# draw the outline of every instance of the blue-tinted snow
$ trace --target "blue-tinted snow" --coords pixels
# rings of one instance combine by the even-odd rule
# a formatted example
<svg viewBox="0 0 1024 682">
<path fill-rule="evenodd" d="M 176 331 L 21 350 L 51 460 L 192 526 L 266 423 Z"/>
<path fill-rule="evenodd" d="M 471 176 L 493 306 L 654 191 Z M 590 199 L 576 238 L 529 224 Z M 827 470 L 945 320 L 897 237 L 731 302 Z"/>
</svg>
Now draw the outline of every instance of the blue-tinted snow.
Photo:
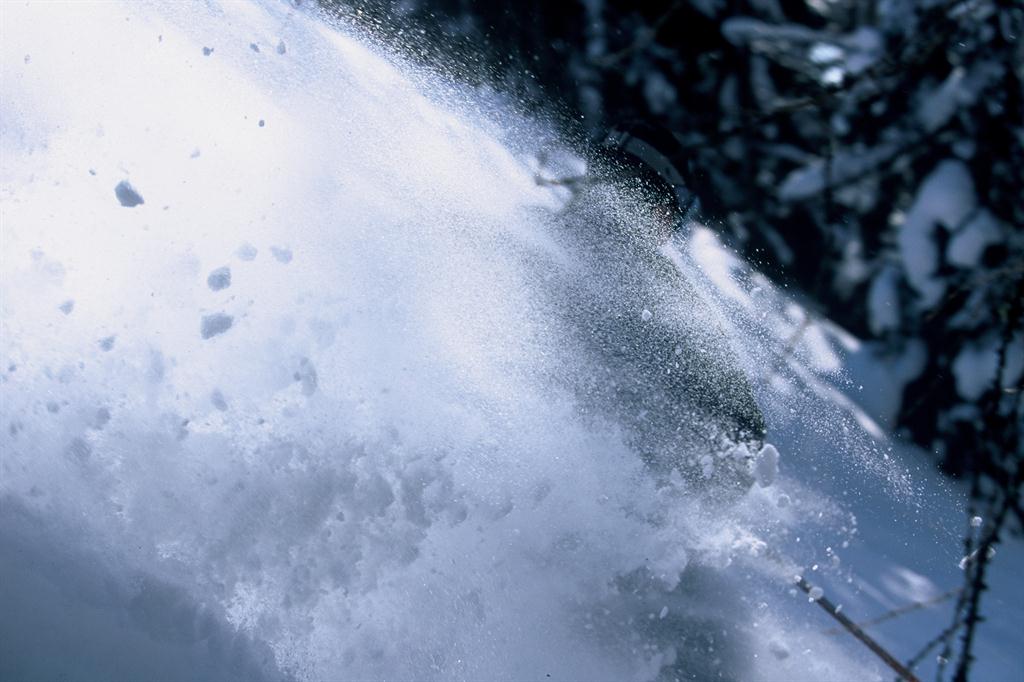
<svg viewBox="0 0 1024 682">
<path fill-rule="evenodd" d="M 285 3 L 258 4 L 22 3 L 6 5 L 0 46 L 3 135 L 2 354 L 3 475 L 0 479 L 0 677 L 176 678 L 653 679 L 662 671 L 753 680 L 883 680 L 891 676 L 852 639 L 827 633 L 833 623 L 788 584 L 794 572 L 806 572 L 856 620 L 957 586 L 961 519 L 957 496 L 887 443 L 844 367 L 873 366 L 861 345 L 783 296 L 699 228 L 664 253 L 692 275 L 736 344 L 766 414 L 778 458 L 763 450 L 761 482 L 721 501 L 678 473 L 651 476 L 613 418 L 590 418 L 554 377 L 600 377 L 607 368 L 573 349 L 558 319 L 536 305 L 546 280 L 529 277 L 523 261 L 538 258 L 556 272 L 574 267 L 557 238 L 564 189 L 537 187 L 529 157 L 543 144 L 574 160 L 543 125 L 519 119 L 491 100 L 463 107 L 473 96 L 394 62 L 350 32 L 336 33 Z M 980 677 L 1005 678 L 1022 624 L 1006 603 L 1013 547 L 996 556 L 991 618 L 982 632 Z M 879 638 L 903 659 L 944 624 L 945 611 L 924 610 L 878 627 Z M 173 211 L 124 211 L 99 180 L 129 176 Z M 237 281 L 216 297 L 201 282 L 235 255 Z M 727 465 L 717 453 L 693 452 L 694 465 L 712 472 Z M 257 252 L 284 244 L 296 250 L 292 267 Z M 97 352 L 96 342 L 117 330 L 116 350 Z M 253 54 L 252 43 L 277 46 L 277 55 Z M 74 298 L 74 314 L 55 316 L 55 308 Z M 253 111 L 274 123 L 258 129 Z M 216 57 L 199 58 L 212 41 Z"/>
</svg>

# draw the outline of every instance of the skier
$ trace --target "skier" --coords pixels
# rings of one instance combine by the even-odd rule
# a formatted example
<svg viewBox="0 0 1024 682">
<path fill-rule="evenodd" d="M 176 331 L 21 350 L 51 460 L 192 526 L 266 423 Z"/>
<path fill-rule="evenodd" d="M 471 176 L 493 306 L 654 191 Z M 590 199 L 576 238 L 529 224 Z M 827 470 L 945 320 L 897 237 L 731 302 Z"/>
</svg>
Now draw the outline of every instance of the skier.
<svg viewBox="0 0 1024 682">
<path fill-rule="evenodd" d="M 611 417 L 626 427 L 628 441 L 652 469 L 667 474 L 674 468 L 694 480 L 716 479 L 730 488 L 747 488 L 752 481 L 745 453 L 759 449 L 764 433 L 764 421 L 746 377 L 713 310 L 671 258 L 669 242 L 676 232 L 687 229 L 697 210 L 697 200 L 689 190 L 669 133 L 636 124 L 611 133 L 563 213 L 564 230 L 559 230 L 563 244 L 574 255 L 572 267 L 562 269 L 562 288 L 557 302 L 577 338 L 579 347 L 606 371 L 600 375 L 573 379 L 577 394 L 587 409 Z"/>
</svg>

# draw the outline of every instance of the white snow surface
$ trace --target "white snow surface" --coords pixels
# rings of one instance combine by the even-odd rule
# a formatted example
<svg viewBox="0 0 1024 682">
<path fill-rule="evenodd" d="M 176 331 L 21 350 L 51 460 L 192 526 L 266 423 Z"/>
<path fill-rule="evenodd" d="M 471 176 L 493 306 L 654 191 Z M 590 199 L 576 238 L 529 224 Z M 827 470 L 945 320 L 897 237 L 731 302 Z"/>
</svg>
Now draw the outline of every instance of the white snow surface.
<svg viewBox="0 0 1024 682">
<path fill-rule="evenodd" d="M 574 352 L 559 325 L 537 302 L 546 283 L 524 264 L 533 258 L 572 263 L 549 236 L 565 193 L 534 182 L 538 145 L 572 157 L 543 124 L 518 117 L 510 108 L 411 67 L 347 26 L 329 27 L 311 9 L 271 3 L 23 2 L 0 5 L 1 284 L 0 677 L 114 679 L 605 679 L 883 680 L 892 676 L 854 640 L 833 635 L 821 610 L 791 593 L 790 577 L 820 564 L 814 580 L 841 597 L 845 613 L 866 616 L 941 591 L 955 581 L 960 517 L 956 495 L 928 472 L 911 473 L 855 395 L 845 367 L 861 345 L 777 290 L 698 226 L 663 252 L 694 281 L 735 343 L 786 463 L 770 445 L 757 456 L 758 485 L 718 500 L 674 475 L 656 478 L 626 444 L 619 423 L 584 418 L 576 401 L 548 379 L 561 371 L 596 376 L 604 369 Z M 997 607 L 983 637 L 979 669 L 993 679 L 1010 670 L 1019 618 Z M 903 659 L 938 628 L 931 613 L 881 634 Z M 144 202 L 122 200 L 125 181 Z"/>
</svg>

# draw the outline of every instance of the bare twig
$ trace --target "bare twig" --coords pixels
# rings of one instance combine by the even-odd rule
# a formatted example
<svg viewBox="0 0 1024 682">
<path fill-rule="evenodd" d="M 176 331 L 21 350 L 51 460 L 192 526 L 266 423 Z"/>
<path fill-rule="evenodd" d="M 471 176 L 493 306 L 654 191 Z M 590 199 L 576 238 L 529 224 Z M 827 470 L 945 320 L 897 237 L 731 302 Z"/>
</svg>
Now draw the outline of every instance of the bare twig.
<svg viewBox="0 0 1024 682">
<path fill-rule="evenodd" d="M 857 623 L 858 627 L 865 628 L 873 626 L 899 617 L 903 615 L 939 604 L 957 595 L 961 592 L 962 588 L 956 588 L 939 595 L 931 599 L 922 601 L 916 601 L 895 609 L 889 611 L 875 618 Z M 843 633 L 843 628 L 831 628 L 824 631 L 824 634 L 833 635 Z"/>
<path fill-rule="evenodd" d="M 855 623 L 847 617 L 828 599 L 822 595 L 812 595 L 812 586 L 801 576 L 796 585 L 806 593 L 823 609 L 843 626 L 849 632 L 864 644 L 902 678 L 906 682 L 921 682 L 914 673 L 906 667 Z"/>
</svg>

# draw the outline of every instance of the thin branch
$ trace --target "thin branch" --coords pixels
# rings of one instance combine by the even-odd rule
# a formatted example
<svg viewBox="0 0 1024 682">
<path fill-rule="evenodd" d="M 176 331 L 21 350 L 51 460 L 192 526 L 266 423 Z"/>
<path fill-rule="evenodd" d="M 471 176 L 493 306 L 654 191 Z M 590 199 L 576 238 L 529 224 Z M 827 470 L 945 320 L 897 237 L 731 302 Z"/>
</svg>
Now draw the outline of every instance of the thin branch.
<svg viewBox="0 0 1024 682">
<path fill-rule="evenodd" d="M 869 620 L 857 623 L 858 627 L 865 628 L 873 626 L 899 617 L 903 615 L 939 604 L 959 594 L 963 588 L 955 588 L 928 600 L 912 602 L 903 606 L 889 611 L 881 615 Z M 831 628 L 822 632 L 825 634 L 832 635 L 841 634 L 844 629 L 836 628 Z"/>
<path fill-rule="evenodd" d="M 902 678 L 906 682 L 921 682 L 914 673 L 906 667 L 855 623 L 847 617 L 828 599 L 822 595 L 812 595 L 812 586 L 801 576 L 796 585 L 806 593 L 823 609 L 843 626 L 849 632 L 864 644 Z"/>
<path fill-rule="evenodd" d="M 955 621 L 928 642 L 907 662 L 906 667 L 911 670 L 919 664 L 929 652 L 949 637 L 961 625 L 960 621 Z"/>
</svg>

